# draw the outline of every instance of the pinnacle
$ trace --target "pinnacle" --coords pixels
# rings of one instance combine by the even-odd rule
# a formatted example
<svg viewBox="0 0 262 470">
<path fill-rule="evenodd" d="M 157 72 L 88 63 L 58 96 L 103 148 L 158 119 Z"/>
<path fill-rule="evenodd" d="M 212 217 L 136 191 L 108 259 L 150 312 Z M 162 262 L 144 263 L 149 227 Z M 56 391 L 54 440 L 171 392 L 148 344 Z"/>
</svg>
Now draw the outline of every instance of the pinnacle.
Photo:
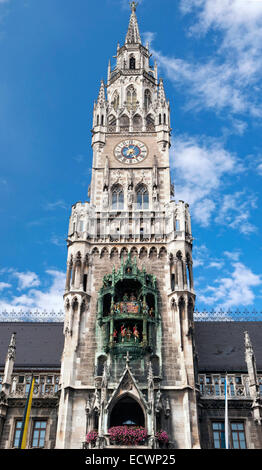
<svg viewBox="0 0 262 470">
<path fill-rule="evenodd" d="M 137 3 L 133 1 L 133 2 L 130 3 L 131 9 L 132 10 L 130 18 L 129 25 L 126 37 L 125 43 L 128 44 L 137 44 L 137 43 L 141 44 L 141 40 L 136 14 L 136 9 Z"/>
<path fill-rule="evenodd" d="M 106 100 L 105 99 L 105 87 L 104 82 L 105 81 L 101 80 L 100 90 L 99 91 L 98 98 L 98 102 L 99 104 L 103 104 Z"/>
</svg>

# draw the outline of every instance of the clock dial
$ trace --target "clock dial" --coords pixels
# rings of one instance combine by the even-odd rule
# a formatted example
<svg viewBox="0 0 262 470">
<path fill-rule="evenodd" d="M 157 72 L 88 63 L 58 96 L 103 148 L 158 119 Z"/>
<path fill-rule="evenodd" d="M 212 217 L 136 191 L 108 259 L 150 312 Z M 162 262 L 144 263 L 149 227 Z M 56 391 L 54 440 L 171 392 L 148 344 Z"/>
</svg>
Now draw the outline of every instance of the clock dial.
<svg viewBox="0 0 262 470">
<path fill-rule="evenodd" d="M 147 157 L 148 151 L 146 145 L 141 142 L 134 140 L 126 140 L 121 142 L 115 147 L 114 152 L 115 157 L 119 162 L 127 164 L 135 164 L 140 163 Z"/>
</svg>

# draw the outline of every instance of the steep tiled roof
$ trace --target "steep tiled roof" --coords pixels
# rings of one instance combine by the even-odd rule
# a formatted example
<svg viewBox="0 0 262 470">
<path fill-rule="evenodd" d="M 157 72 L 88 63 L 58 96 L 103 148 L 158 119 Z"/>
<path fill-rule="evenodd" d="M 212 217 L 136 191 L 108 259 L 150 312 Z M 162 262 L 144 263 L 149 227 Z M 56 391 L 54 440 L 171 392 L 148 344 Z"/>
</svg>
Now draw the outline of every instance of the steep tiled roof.
<svg viewBox="0 0 262 470">
<path fill-rule="evenodd" d="M 199 369 L 203 371 L 247 371 L 245 359 L 244 336 L 244 332 L 248 331 L 255 354 L 257 367 L 258 371 L 262 371 L 262 322 L 249 321 L 233 322 L 224 322 L 220 321 L 214 322 L 206 321 L 208 322 L 195 322 L 195 339 L 199 362 Z"/>
<path fill-rule="evenodd" d="M 4 365 L 11 336 L 13 332 L 16 332 L 16 352 L 15 367 L 46 367 L 60 367 L 62 353 L 64 340 L 63 333 L 63 323 L 52 323 L 17 322 L 0 322 L 0 366 Z"/>
<path fill-rule="evenodd" d="M 200 371 L 246 371 L 244 340 L 244 332 L 248 330 L 256 358 L 257 369 L 262 372 L 262 322 L 243 321 L 239 322 L 225 322 L 221 321 L 213 322 L 210 321 L 206 322 L 195 322 L 195 340 Z M 8 346 L 12 333 L 16 331 L 16 356 L 15 367 L 60 367 L 61 357 L 63 349 L 64 340 L 63 331 L 63 323 L 6 322 L 0 322 L 0 366 L 4 366 Z"/>
</svg>

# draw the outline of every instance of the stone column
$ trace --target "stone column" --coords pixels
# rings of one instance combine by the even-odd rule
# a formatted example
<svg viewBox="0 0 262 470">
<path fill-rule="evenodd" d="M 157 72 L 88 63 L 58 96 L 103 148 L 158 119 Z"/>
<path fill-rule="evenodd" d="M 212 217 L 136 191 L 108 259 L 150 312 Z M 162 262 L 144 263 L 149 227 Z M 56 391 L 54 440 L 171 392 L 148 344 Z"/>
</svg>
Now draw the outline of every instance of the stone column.
<svg viewBox="0 0 262 470">
<path fill-rule="evenodd" d="M 247 331 L 245 331 L 245 358 L 247 366 L 249 379 L 249 383 L 250 395 L 253 400 L 252 408 L 253 412 L 253 417 L 255 421 L 259 424 L 261 424 L 262 418 L 262 410 L 261 401 L 257 376 L 256 361 L 251 341 L 249 335 Z"/>
</svg>

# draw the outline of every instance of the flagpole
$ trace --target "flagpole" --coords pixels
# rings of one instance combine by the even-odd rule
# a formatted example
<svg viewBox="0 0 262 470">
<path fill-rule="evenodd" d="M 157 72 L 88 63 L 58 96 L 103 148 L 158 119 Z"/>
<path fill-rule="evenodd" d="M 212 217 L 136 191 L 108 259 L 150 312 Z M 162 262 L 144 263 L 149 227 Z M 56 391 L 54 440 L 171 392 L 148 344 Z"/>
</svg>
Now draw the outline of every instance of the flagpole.
<svg viewBox="0 0 262 470">
<path fill-rule="evenodd" d="M 35 380 L 32 373 L 31 380 L 30 388 L 29 390 L 26 402 L 24 413 L 20 435 L 18 448 L 23 449 L 27 448 L 26 447 L 26 443 L 28 426 L 31 408 Z"/>
<path fill-rule="evenodd" d="M 226 449 L 229 449 L 229 445 L 228 420 L 228 396 L 227 377 L 227 373 L 226 371 L 225 380 L 225 445 Z"/>
</svg>

